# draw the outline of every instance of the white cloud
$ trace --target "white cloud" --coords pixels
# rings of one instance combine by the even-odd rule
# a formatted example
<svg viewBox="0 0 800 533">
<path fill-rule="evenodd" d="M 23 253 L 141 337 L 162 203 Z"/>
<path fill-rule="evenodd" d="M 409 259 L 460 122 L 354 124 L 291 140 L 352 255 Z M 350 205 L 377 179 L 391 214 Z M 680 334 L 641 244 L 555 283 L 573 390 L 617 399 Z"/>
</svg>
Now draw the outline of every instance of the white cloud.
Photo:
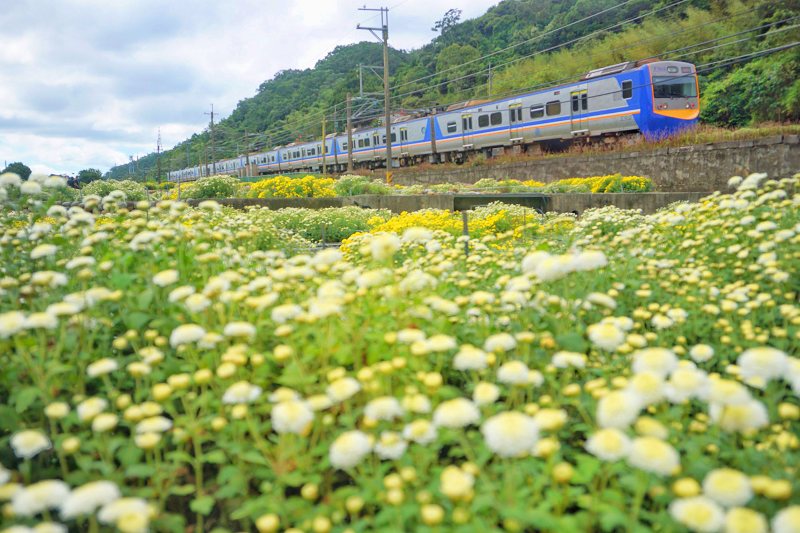
<svg viewBox="0 0 800 533">
<path fill-rule="evenodd" d="M 311 67 L 336 46 L 374 38 L 366 32 L 354 29 L 356 24 L 377 25 L 371 14 L 358 11 L 364 0 L 295 0 L 287 3 L 276 0 L 174 0 L 168 3 L 161 0 L 30 0 L 5 4 L 0 15 L 1 27 L 16 29 L 5 34 L 0 52 L 0 102 L 0 162 L 23 161 L 37 171 L 75 173 L 85 167 L 103 168 L 126 162 L 129 154 L 143 155 L 154 150 L 158 127 L 167 148 L 204 129 L 208 119 L 204 114 L 212 101 L 222 117 L 228 115 L 240 100 L 253 95 L 258 85 L 282 69 Z M 390 45 L 407 50 L 426 44 L 434 35 L 429 28 L 453 4 L 452 0 L 404 0 L 390 5 Z M 497 1 L 487 0 L 460 0 L 464 19 L 479 16 Z"/>
</svg>

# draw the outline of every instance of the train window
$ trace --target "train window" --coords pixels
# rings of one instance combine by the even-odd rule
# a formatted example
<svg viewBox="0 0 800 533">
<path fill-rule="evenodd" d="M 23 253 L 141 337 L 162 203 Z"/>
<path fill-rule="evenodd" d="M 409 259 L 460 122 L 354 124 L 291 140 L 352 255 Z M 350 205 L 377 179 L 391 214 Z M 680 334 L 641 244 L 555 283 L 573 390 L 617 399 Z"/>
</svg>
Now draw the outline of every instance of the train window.
<svg viewBox="0 0 800 533">
<path fill-rule="evenodd" d="M 502 123 L 502 116 L 500 112 L 495 112 L 490 114 L 490 119 L 491 125 L 498 125 Z"/>
<path fill-rule="evenodd" d="M 588 108 L 588 95 L 585 91 L 581 96 L 581 106 L 582 110 L 587 110 Z"/>
<path fill-rule="evenodd" d="M 481 128 L 487 127 L 489 124 L 489 116 L 487 115 L 480 115 L 478 118 L 478 127 Z"/>
<path fill-rule="evenodd" d="M 456 122 L 448 122 L 447 125 L 447 133 L 455 133 L 457 129 L 457 125 Z"/>
<path fill-rule="evenodd" d="M 379 145 L 380 141 L 378 140 L 380 139 L 379 135 L 373 135 L 373 143 L 375 146 Z M 385 138 L 384 136 L 383 142 L 385 143 Z"/>
<path fill-rule="evenodd" d="M 466 117 L 462 117 L 462 129 L 464 132 L 469 131 L 473 129 L 473 123 L 471 115 Z"/>
<path fill-rule="evenodd" d="M 370 141 L 369 137 L 366 137 L 364 140 L 364 145 L 365 147 L 369 147 L 370 145 Z"/>
<path fill-rule="evenodd" d="M 546 103 L 546 112 L 548 116 L 557 115 L 561 114 L 561 102 L 557 100 L 555 101 L 551 101 Z"/>
<path fill-rule="evenodd" d="M 624 99 L 628 99 L 632 97 L 632 82 L 631 80 L 627 80 L 622 82 L 622 98 Z"/>
<path fill-rule="evenodd" d="M 542 105 L 534 105 L 530 107 L 530 118 L 532 119 L 539 118 L 544 116 L 544 106 Z"/>
<path fill-rule="evenodd" d="M 572 111 L 575 112 L 579 111 L 579 105 L 578 98 L 579 98 L 578 94 L 573 94 L 572 93 L 571 98 Z M 549 110 L 548 113 L 549 115 Z"/>
<path fill-rule="evenodd" d="M 397 136 L 395 132 L 394 131 L 391 135 L 391 140 L 393 143 L 397 141 Z M 402 138 L 402 135 L 401 136 Z"/>
<path fill-rule="evenodd" d="M 363 147 L 363 139 L 358 139 L 357 144 L 358 147 L 361 148 Z"/>
<path fill-rule="evenodd" d="M 400 132 L 400 137 L 401 141 L 405 141 L 408 140 L 408 134 L 407 130 L 403 129 L 401 129 Z M 394 133 L 393 135 L 393 141 L 394 139 Z"/>
<path fill-rule="evenodd" d="M 521 107 L 517 107 L 515 108 L 511 108 L 509 109 L 510 121 L 513 123 L 522 121 L 522 109 Z"/>
<path fill-rule="evenodd" d="M 348 150 L 348 146 L 347 142 L 343 142 L 342 145 L 342 150 Z"/>
</svg>

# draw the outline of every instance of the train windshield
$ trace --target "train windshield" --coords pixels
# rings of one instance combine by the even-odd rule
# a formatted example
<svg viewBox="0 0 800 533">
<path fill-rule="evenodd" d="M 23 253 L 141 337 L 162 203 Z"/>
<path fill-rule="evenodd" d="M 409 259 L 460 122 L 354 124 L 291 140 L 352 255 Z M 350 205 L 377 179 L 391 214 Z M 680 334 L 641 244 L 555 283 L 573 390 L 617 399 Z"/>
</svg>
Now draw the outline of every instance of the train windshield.
<svg viewBox="0 0 800 533">
<path fill-rule="evenodd" d="M 653 82 L 654 98 L 692 98 L 697 96 L 695 77 L 691 76 L 674 77 L 670 76 L 653 76 Z"/>
<path fill-rule="evenodd" d="M 693 76 L 683 76 L 679 77 L 669 76 L 653 76 L 653 95 L 657 98 L 693 98 L 697 96 L 697 85 Z"/>
</svg>

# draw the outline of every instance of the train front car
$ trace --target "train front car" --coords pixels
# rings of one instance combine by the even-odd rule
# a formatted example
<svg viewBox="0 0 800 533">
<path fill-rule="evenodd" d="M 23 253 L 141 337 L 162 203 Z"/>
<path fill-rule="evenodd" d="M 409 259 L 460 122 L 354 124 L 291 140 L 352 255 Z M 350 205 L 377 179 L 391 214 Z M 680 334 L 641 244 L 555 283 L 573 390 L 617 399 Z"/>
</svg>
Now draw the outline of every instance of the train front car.
<svg viewBox="0 0 800 533">
<path fill-rule="evenodd" d="M 658 140 L 671 136 L 697 124 L 700 112 L 699 88 L 695 66 L 689 63 L 674 61 L 658 61 L 644 65 L 642 72 L 641 88 L 643 105 L 640 128 L 645 137 L 651 140 Z"/>
</svg>

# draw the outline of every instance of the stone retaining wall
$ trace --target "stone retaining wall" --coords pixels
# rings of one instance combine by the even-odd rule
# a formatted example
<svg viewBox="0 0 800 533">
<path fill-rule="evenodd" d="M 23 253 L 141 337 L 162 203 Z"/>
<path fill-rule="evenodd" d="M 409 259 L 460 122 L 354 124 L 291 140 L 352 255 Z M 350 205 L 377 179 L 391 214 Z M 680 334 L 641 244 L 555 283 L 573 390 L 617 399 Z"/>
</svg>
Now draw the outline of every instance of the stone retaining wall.
<svg viewBox="0 0 800 533">
<path fill-rule="evenodd" d="M 395 170 L 393 176 L 394 182 L 403 185 L 447 183 L 474 183 L 483 178 L 530 180 L 549 182 L 564 178 L 596 176 L 616 173 L 644 176 L 652 179 L 656 190 L 664 192 L 708 192 L 727 189 L 727 180 L 734 175 L 746 175 L 753 172 L 765 172 L 771 177 L 789 177 L 800 170 L 800 135 L 778 135 L 749 141 L 736 141 L 645 151 L 582 155 L 558 155 L 516 163 L 467 167 L 433 167 L 422 171 L 412 168 Z M 383 171 L 375 171 L 375 177 L 383 177 Z"/>
</svg>

